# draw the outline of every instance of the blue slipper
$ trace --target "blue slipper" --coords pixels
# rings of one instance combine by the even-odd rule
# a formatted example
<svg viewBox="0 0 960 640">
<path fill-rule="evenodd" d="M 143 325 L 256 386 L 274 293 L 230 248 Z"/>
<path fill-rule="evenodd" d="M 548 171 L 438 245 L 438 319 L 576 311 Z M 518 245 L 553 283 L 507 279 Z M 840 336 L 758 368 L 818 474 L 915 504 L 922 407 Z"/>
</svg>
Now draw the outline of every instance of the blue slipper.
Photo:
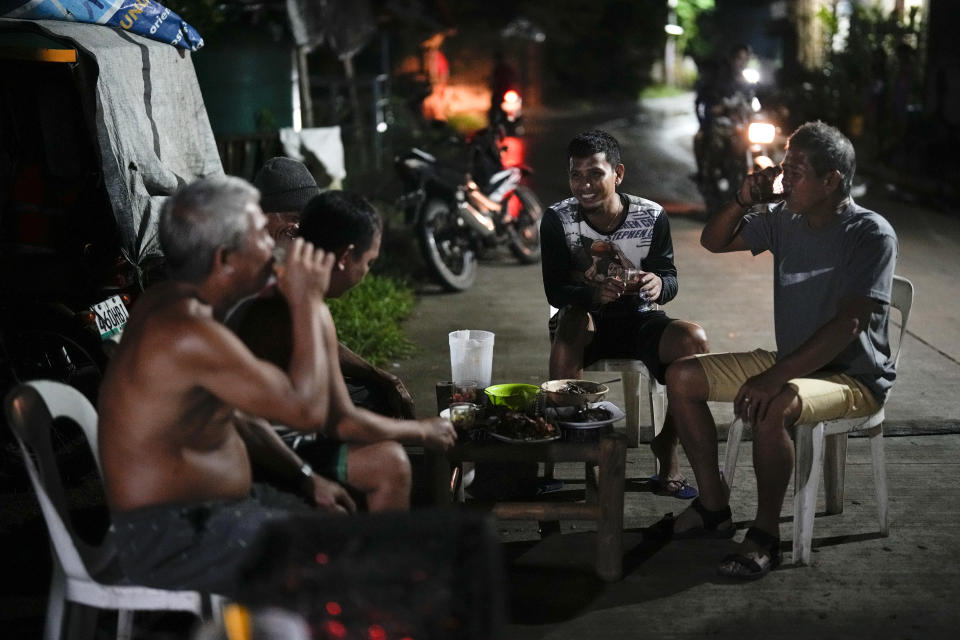
<svg viewBox="0 0 960 640">
<path fill-rule="evenodd" d="M 699 494 L 698 490 L 687 482 L 683 477 L 677 480 L 662 481 L 656 473 L 649 478 L 649 482 L 654 492 L 658 495 L 666 495 L 685 500 L 696 498 Z"/>
</svg>

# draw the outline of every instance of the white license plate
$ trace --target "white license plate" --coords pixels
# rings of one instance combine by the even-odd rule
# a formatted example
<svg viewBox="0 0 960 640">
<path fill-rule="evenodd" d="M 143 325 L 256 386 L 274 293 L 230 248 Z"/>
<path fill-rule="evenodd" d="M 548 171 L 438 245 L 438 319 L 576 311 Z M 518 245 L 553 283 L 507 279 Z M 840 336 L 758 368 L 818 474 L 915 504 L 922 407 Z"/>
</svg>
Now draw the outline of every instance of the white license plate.
<svg viewBox="0 0 960 640">
<path fill-rule="evenodd" d="M 107 340 L 119 335 L 129 318 L 129 314 L 120 296 L 115 295 L 95 305 L 91 308 L 95 315 L 95 320 L 102 340 Z"/>
</svg>

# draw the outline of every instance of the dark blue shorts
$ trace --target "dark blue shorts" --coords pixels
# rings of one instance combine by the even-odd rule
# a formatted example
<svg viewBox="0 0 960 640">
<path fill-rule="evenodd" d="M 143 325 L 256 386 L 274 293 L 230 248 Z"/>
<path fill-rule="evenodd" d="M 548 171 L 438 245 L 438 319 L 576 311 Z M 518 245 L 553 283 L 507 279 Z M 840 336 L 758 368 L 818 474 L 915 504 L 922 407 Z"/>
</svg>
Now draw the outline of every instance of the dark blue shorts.
<svg viewBox="0 0 960 640">
<path fill-rule="evenodd" d="M 231 597 L 236 593 L 238 576 L 247 558 L 248 551 L 266 523 L 286 519 L 296 514 L 320 514 L 297 496 L 256 484 L 249 498 L 186 504 L 156 505 L 130 511 L 111 514 L 112 529 L 121 570 L 128 583 L 166 589 L 196 590 Z"/>
</svg>

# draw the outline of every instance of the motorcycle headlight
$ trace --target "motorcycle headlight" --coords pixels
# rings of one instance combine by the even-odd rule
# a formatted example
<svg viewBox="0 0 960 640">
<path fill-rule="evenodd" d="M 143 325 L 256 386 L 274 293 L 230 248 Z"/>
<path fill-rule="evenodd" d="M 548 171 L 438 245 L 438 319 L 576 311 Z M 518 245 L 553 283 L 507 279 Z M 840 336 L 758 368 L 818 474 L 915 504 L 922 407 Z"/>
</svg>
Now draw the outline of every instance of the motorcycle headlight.
<svg viewBox="0 0 960 640">
<path fill-rule="evenodd" d="M 754 122 L 749 125 L 748 132 L 748 138 L 751 144 L 768 144 L 772 143 L 775 137 L 775 126 L 769 123 L 759 122 Z"/>
</svg>

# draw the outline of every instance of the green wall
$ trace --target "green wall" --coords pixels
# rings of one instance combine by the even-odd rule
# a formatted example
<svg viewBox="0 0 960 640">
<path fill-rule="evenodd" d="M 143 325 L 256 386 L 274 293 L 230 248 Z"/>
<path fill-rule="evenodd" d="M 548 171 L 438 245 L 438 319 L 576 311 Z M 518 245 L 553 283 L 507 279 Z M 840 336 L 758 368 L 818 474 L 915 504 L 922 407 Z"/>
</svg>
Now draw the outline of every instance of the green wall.
<svg viewBox="0 0 960 640">
<path fill-rule="evenodd" d="M 288 40 L 273 41 L 263 32 L 244 26 L 221 29 L 218 41 L 208 43 L 192 57 L 213 131 L 217 137 L 258 133 L 258 123 L 271 131 L 292 125 L 291 44 Z"/>
</svg>

